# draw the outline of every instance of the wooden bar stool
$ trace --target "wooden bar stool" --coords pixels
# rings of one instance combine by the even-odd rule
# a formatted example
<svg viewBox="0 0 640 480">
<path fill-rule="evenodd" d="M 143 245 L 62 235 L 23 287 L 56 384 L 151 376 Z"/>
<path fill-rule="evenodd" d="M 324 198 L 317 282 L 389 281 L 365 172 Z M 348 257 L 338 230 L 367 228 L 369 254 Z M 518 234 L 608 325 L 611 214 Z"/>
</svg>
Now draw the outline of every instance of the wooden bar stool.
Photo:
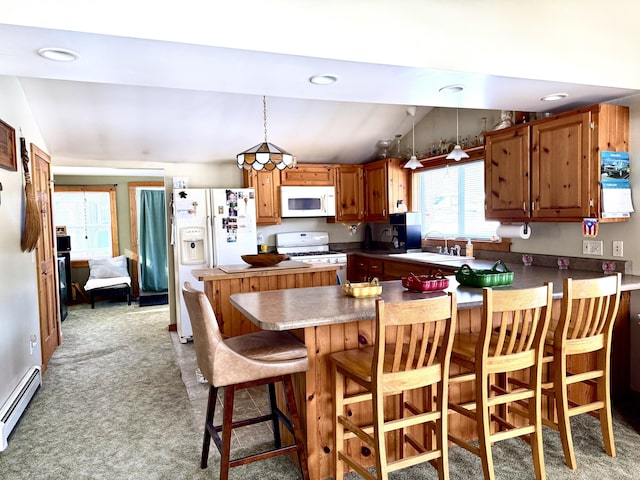
<svg viewBox="0 0 640 480">
<path fill-rule="evenodd" d="M 330 355 L 334 366 L 334 454 L 335 480 L 343 480 L 344 462 L 367 479 L 387 479 L 389 472 L 427 461 L 436 461 L 439 479 L 448 479 L 447 404 L 448 393 L 447 384 L 449 361 L 456 321 L 457 309 L 455 295 L 451 293 L 436 298 L 396 303 L 386 303 L 380 299 L 376 300 L 375 346 L 338 352 Z M 345 440 L 356 438 L 362 441 L 375 455 L 376 476 L 372 475 L 345 446 Z M 353 422 L 353 405 L 362 402 L 372 403 L 371 423 L 367 425 L 359 425 Z M 395 433 L 396 458 L 393 462 L 388 460 L 387 441 Z M 345 394 L 345 378 L 362 387 L 357 393 Z M 425 395 L 422 402 L 413 402 L 408 392 L 418 389 Z M 390 400 L 396 402 L 396 416 L 385 410 L 385 403 L 390 406 Z M 416 432 L 415 426 L 423 425 L 424 433 Z M 434 408 L 432 399 L 434 392 L 427 386 L 436 389 Z M 414 454 L 408 457 L 408 449 Z"/>
<path fill-rule="evenodd" d="M 495 479 L 491 445 L 495 442 L 510 438 L 527 435 L 532 448 L 535 475 L 538 480 L 546 478 L 543 455 L 541 409 L 542 349 L 550 318 L 552 301 L 552 283 L 541 287 L 513 290 L 483 289 L 483 303 L 480 332 L 476 333 L 465 333 L 456 335 L 450 360 L 461 367 L 461 373 L 450 377 L 449 385 L 475 381 L 475 399 L 466 403 L 449 403 L 449 407 L 455 412 L 476 421 L 478 433 L 478 446 L 449 433 L 449 440 L 481 457 L 484 479 Z M 528 407 L 523 413 L 520 408 L 512 412 L 524 417 L 524 425 L 517 425 L 511 420 L 509 406 L 523 400 Z M 515 388 L 510 388 L 510 383 L 498 380 L 516 372 L 522 372 L 528 380 Z"/>
<path fill-rule="evenodd" d="M 572 469 L 577 468 L 571 432 L 570 417 L 588 412 L 599 419 L 606 453 L 612 457 L 616 456 L 612 425 L 610 390 L 610 362 L 613 326 L 616 318 L 620 300 L 621 275 L 618 273 L 610 276 L 579 280 L 568 278 L 564 279 L 560 318 L 555 331 L 548 334 L 545 349 L 545 362 L 549 362 L 552 382 L 543 385 L 543 393 L 553 399 L 557 415 L 557 422 L 549 420 L 544 423 L 560 432 L 566 464 Z M 568 390 L 569 386 L 581 383 L 589 385 L 596 390 L 594 401 L 579 404 L 569 399 Z M 567 366 L 572 356 L 594 352 L 596 358 L 595 367 L 576 373 L 569 372 Z"/>
<path fill-rule="evenodd" d="M 205 294 L 193 288 L 189 282 L 185 282 L 182 292 L 192 326 L 198 366 L 210 384 L 201 462 L 201 468 L 207 468 L 210 442 L 212 438 L 221 455 L 220 480 L 228 480 L 229 468 L 297 451 L 303 478 L 309 480 L 307 460 L 302 431 L 293 389 L 292 374 L 306 371 L 309 367 L 306 346 L 294 336 L 285 332 L 262 331 L 230 338 L 223 338 L 210 303 Z M 273 422 L 275 448 L 268 451 L 230 460 L 231 434 L 233 429 L 267 421 Z M 271 409 L 270 414 L 233 422 L 233 403 L 236 390 L 268 384 Z M 276 406 L 274 385 L 282 381 L 291 420 Z M 223 418 L 222 426 L 213 425 L 217 394 L 219 387 L 224 387 Z M 278 420 L 293 434 L 295 444 L 282 447 Z"/>
</svg>

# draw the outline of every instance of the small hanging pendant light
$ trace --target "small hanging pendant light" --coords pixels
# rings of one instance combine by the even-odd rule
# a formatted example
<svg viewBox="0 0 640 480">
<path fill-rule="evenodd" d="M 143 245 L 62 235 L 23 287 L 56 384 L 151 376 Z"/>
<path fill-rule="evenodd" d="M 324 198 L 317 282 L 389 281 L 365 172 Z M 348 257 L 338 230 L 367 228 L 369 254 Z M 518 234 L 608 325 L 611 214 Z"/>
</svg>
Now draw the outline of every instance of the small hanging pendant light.
<svg viewBox="0 0 640 480">
<path fill-rule="evenodd" d="M 267 126 L 266 97 L 263 95 L 264 136 L 264 142 L 253 147 L 237 155 L 237 166 L 241 169 L 252 170 L 273 170 L 276 168 L 280 170 L 287 168 L 293 168 L 296 164 L 296 159 L 291 154 L 271 143 L 267 142 Z"/>
<path fill-rule="evenodd" d="M 403 167 L 414 170 L 422 167 L 422 163 L 418 160 L 415 154 L 415 122 L 416 106 L 407 108 L 407 112 L 412 118 L 412 155 L 410 159 Z"/>
<path fill-rule="evenodd" d="M 456 109 L 456 144 L 453 150 L 447 155 L 446 159 L 452 159 L 456 161 L 460 161 L 460 160 L 465 158 L 469 158 L 469 155 L 463 151 L 459 143 L 459 126 L 458 109 Z"/>
</svg>

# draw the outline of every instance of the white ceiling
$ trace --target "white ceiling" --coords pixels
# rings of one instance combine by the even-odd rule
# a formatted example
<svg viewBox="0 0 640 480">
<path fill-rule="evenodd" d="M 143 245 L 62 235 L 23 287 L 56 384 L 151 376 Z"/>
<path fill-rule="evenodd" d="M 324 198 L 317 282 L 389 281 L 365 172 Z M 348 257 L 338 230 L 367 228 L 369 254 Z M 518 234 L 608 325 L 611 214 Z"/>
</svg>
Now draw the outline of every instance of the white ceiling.
<svg viewBox="0 0 640 480">
<path fill-rule="evenodd" d="M 268 140 L 295 154 L 300 162 L 359 163 L 375 155 L 377 140 L 409 132 L 411 123 L 406 107 L 418 105 L 417 122 L 434 107 L 555 111 L 630 96 L 640 92 L 640 65 L 635 50 L 640 43 L 640 31 L 634 23 L 640 15 L 640 2 L 633 0 L 538 0 L 534 6 L 528 2 L 449 0 L 237 0 L 233 1 L 191 0 L 168 7 L 157 1 L 22 0 L 2 7 L 0 30 L 0 75 L 18 77 L 55 165 L 92 160 L 113 168 L 120 162 L 233 162 L 237 153 L 263 141 L 262 94 L 267 96 Z M 81 55 L 75 63 L 59 63 L 41 58 L 36 52 L 43 47 L 70 48 Z M 318 72 L 339 75 L 338 83 L 328 86 L 313 86 L 307 79 Z M 568 92 L 568 99 L 550 105 L 539 100 L 544 94 Z M 440 94 L 439 87 L 461 83 L 466 89 L 460 94 Z"/>
</svg>

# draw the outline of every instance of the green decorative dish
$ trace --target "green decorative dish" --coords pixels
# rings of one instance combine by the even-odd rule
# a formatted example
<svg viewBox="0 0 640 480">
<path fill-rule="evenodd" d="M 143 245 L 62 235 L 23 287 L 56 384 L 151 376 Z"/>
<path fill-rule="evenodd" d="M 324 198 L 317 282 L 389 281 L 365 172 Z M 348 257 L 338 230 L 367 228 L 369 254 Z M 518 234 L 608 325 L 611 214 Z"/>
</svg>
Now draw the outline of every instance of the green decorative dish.
<svg viewBox="0 0 640 480">
<path fill-rule="evenodd" d="M 460 269 L 456 271 L 455 277 L 460 284 L 473 287 L 490 287 L 495 286 L 508 285 L 512 283 L 514 276 L 514 272 L 509 271 L 504 262 L 500 260 L 495 263 L 491 269 L 485 270 L 474 270 L 467 264 L 462 265 Z"/>
</svg>

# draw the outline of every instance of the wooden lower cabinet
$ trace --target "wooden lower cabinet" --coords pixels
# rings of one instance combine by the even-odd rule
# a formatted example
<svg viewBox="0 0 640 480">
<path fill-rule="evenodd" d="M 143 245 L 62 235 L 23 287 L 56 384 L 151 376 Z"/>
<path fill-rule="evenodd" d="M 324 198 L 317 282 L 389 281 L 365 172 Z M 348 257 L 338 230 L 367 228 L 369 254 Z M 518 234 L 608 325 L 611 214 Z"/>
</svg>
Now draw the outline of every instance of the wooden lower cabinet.
<svg viewBox="0 0 640 480">
<path fill-rule="evenodd" d="M 292 273 L 276 273 L 264 272 L 260 275 L 247 274 L 243 275 L 217 275 L 204 277 L 204 290 L 211 303 L 222 333 L 227 336 L 236 336 L 248 333 L 260 331 L 258 327 L 231 305 L 229 298 L 233 293 L 242 293 L 308 287 L 336 285 L 336 269 L 321 270 L 309 268 L 303 269 L 288 270 Z M 194 272 L 202 272 L 198 270 Z"/>
<path fill-rule="evenodd" d="M 403 262 L 357 254 L 349 254 L 347 264 L 347 276 L 350 282 L 361 282 L 369 278 L 377 277 L 380 281 L 400 279 L 412 273 L 416 275 L 431 275 L 440 272 L 444 275 L 450 275 L 456 272 L 452 269 L 449 269 L 418 262 Z"/>
</svg>

